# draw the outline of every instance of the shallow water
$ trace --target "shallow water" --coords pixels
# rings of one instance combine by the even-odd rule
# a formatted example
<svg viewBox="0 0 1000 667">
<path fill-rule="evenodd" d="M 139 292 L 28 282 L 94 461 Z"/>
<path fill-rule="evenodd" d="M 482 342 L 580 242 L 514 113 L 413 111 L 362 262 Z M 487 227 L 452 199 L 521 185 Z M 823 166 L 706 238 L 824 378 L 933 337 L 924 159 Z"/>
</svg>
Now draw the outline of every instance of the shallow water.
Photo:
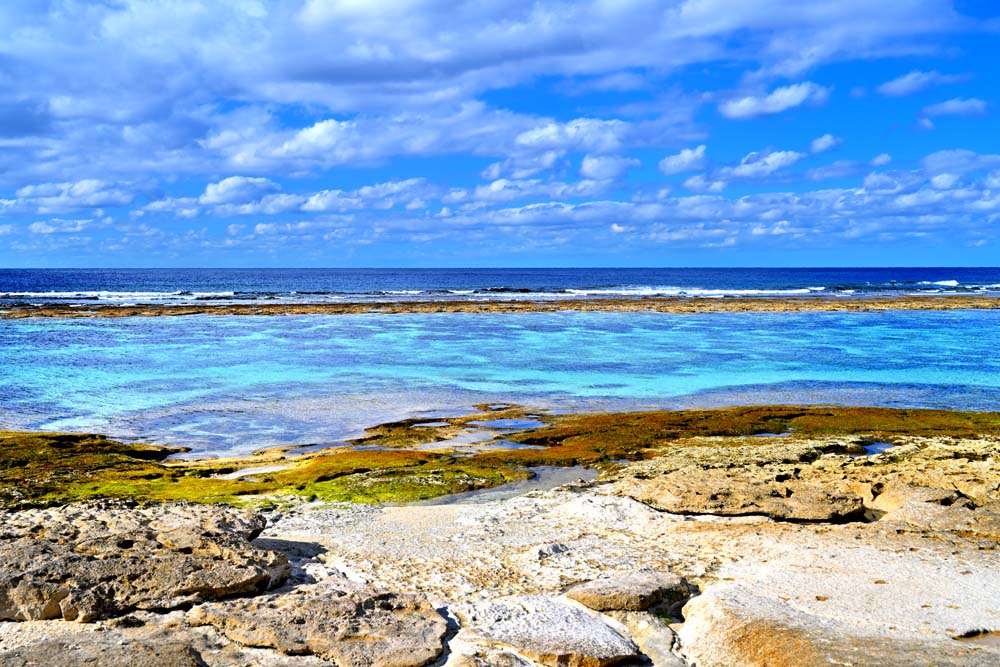
<svg viewBox="0 0 1000 667">
<path fill-rule="evenodd" d="M 531 479 L 509 483 L 496 487 L 448 495 L 410 503 L 414 505 L 436 505 L 477 504 L 505 500 L 535 491 L 545 491 L 580 480 L 591 481 L 597 478 L 599 472 L 582 466 L 568 467 L 538 466 L 528 468 L 534 475 Z"/>
<path fill-rule="evenodd" d="M 283 444 L 320 445 L 359 435 L 366 426 L 393 419 L 467 414 L 473 404 L 513 402 L 535 405 L 554 411 L 706 406 L 758 403 L 832 403 L 989 410 L 1000 410 L 1000 357 L 994 353 L 1000 327 L 1000 310 L 872 313 L 714 313 L 710 314 L 622 313 L 438 314 L 246 317 L 199 316 L 160 318 L 0 320 L 0 427 L 93 431 L 193 447 L 196 453 L 221 454 Z"/>
</svg>

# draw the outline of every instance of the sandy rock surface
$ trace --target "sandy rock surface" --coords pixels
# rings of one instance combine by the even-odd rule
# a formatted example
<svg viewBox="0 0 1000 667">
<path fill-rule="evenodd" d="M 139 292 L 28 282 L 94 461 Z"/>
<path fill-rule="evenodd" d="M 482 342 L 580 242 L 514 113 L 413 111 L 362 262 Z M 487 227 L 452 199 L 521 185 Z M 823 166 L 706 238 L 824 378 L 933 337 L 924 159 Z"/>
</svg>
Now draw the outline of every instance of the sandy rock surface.
<svg viewBox="0 0 1000 667">
<path fill-rule="evenodd" d="M 124 501 L 95 501 L 54 508 L 0 513 L 0 620 L 42 620 L 56 618 L 83 621 L 119 616 L 136 609 L 168 609 L 198 601 L 259 591 L 281 582 L 290 573 L 286 556 L 254 547 L 250 542 L 265 526 L 261 516 L 227 507 L 187 504 L 138 506 Z"/>
<path fill-rule="evenodd" d="M 343 667 L 419 667 L 430 663 L 443 653 L 447 622 L 422 596 L 379 592 L 345 582 L 328 580 L 320 584 L 299 587 L 283 593 L 199 606 L 189 612 L 187 619 L 192 626 L 212 625 L 230 639 L 247 646 L 275 648 L 286 654 L 315 654 Z"/>
<path fill-rule="evenodd" d="M 39 600 L 72 600 L 79 620 L 108 618 L 95 623 L 37 620 L 0 622 L 0 664 L 38 664 L 48 656 L 62 656 L 61 665 L 92 658 L 109 665 L 129 650 L 150 664 L 203 664 L 209 667 L 320 667 L 370 664 L 451 667 L 570 665 L 780 667 L 823 665 L 1000 665 L 1000 586 L 996 440 L 903 439 L 883 455 L 851 458 L 841 442 L 788 443 L 749 448 L 690 447 L 654 460 L 624 465 L 600 483 L 583 483 L 494 502 L 422 506 L 330 506 L 306 504 L 266 514 L 268 525 L 252 544 L 246 542 L 264 525 L 262 515 L 228 510 L 93 505 L 5 514 L 0 545 L 5 554 L 32 553 L 7 569 L 2 603 L 28 618 L 39 619 Z M 175 571 L 140 570 L 123 554 L 141 542 L 150 553 L 178 559 Z M 745 485 L 742 499 L 720 501 L 698 487 L 718 474 Z M 677 488 L 691 488 L 687 502 L 702 505 L 680 515 L 662 509 Z M 862 504 L 864 517 L 820 510 L 839 496 Z M 761 495 L 793 482 L 816 490 L 815 501 L 796 505 L 798 492 Z M 267 593 L 260 578 L 291 571 L 284 587 Z M 188 611 L 147 612 L 163 602 L 192 604 Z M 42 556 L 73 575 L 58 580 Z M 129 549 L 112 541 L 124 533 L 135 543 Z M 42 591 L 35 598 L 11 596 L 14 590 Z M 755 506 L 753 511 L 725 511 L 737 502 Z M 205 589 L 227 597 L 207 603 Z M 103 593 L 84 606 L 90 587 Z M 213 565 L 194 565 L 192 558 L 208 558 Z M 687 470 L 689 485 L 674 483 Z M 97 570 L 108 577 L 92 585 Z"/>
</svg>

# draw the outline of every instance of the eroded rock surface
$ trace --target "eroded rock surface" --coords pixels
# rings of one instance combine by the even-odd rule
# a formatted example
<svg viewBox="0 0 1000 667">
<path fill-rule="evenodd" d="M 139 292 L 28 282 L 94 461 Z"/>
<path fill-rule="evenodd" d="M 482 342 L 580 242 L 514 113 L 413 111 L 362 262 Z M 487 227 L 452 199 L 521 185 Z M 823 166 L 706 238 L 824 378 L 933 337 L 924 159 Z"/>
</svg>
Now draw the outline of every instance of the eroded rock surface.
<svg viewBox="0 0 1000 667">
<path fill-rule="evenodd" d="M 87 639 L 79 641 L 61 640 L 48 640 L 0 653 L 0 663 L 6 667 L 39 667 L 53 665 L 61 667 L 206 667 L 205 663 L 194 648 L 184 642 L 119 641 L 112 646 L 104 640 Z"/>
<path fill-rule="evenodd" d="M 642 611 L 666 601 L 676 602 L 688 598 L 688 588 L 684 579 L 670 572 L 641 572 L 632 574 L 608 577 L 583 583 L 573 587 L 566 593 L 567 597 L 598 611 Z"/>
<path fill-rule="evenodd" d="M 314 654 L 331 661 L 340 667 L 420 667 L 433 661 L 443 653 L 447 622 L 422 596 L 379 592 L 340 581 L 328 581 L 320 584 L 299 587 L 289 592 L 199 606 L 189 612 L 187 619 L 192 626 L 212 625 L 230 639 L 248 646 L 273 648 L 288 654 Z"/>
<path fill-rule="evenodd" d="M 552 667 L 601 667 L 612 665 L 640 654 L 636 644 L 621 635 L 604 622 L 582 610 L 546 596 L 517 596 L 475 606 L 466 619 L 469 629 L 462 632 L 463 640 L 480 643 L 505 645 L 541 664 Z"/>
<path fill-rule="evenodd" d="M 120 615 L 135 609 L 166 610 L 199 601 L 264 590 L 283 581 L 289 574 L 289 563 L 283 555 L 257 548 L 249 543 L 264 527 L 264 519 L 258 514 L 228 507 L 180 503 L 142 506 L 126 501 L 94 501 L 53 508 L 0 513 L 0 620 L 40 620 L 58 618 L 87 622 Z"/>
</svg>

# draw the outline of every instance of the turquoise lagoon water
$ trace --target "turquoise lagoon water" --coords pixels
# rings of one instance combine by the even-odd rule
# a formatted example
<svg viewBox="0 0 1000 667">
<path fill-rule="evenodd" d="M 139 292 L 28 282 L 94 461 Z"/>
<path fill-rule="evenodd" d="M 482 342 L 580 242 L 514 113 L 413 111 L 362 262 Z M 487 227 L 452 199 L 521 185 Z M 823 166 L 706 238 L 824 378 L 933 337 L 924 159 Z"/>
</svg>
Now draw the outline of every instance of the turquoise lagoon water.
<svg viewBox="0 0 1000 667">
<path fill-rule="evenodd" d="M 954 311 L 950 312 L 637 314 L 631 313 L 434 314 L 247 317 L 205 316 L 68 320 L 38 319 L 0 321 L 0 427 L 97 431 L 118 437 L 189 446 L 203 454 L 218 454 L 280 444 L 333 444 L 381 421 L 415 415 L 459 414 L 478 402 L 514 401 L 549 409 L 572 410 L 707 406 L 771 402 L 832 403 L 1000 410 L 1000 358 L 996 353 L 1000 311 Z"/>
</svg>

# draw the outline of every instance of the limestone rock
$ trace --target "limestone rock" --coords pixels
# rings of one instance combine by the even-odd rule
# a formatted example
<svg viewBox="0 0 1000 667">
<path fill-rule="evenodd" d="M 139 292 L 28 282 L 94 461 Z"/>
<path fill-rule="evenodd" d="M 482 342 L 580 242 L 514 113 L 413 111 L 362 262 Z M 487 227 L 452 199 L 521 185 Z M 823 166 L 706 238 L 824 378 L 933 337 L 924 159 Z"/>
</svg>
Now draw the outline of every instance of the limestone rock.
<svg viewBox="0 0 1000 667">
<path fill-rule="evenodd" d="M 686 583 L 681 577 L 669 572 L 640 572 L 589 581 L 572 587 L 565 595 L 592 609 L 599 611 L 621 610 L 626 611 L 641 611 L 666 601 L 677 601 L 688 598 L 688 591 Z"/>
<path fill-rule="evenodd" d="M 123 641 L 111 645 L 105 640 L 85 639 L 80 641 L 62 640 L 51 640 L 39 642 L 4 652 L 0 651 L 0 663 L 6 667 L 47 667 L 51 665 L 62 667 L 205 667 L 205 663 L 194 648 L 181 642 Z"/>
<path fill-rule="evenodd" d="M 664 619 L 649 612 L 620 611 L 607 614 L 627 628 L 630 636 L 638 645 L 643 654 L 652 663 L 652 667 L 688 667 L 689 663 L 673 651 L 677 642 L 676 635 Z"/>
<path fill-rule="evenodd" d="M 230 639 L 249 646 L 274 648 L 286 654 L 313 654 L 336 663 L 340 667 L 420 667 L 433 661 L 443 653 L 447 621 L 423 597 L 380 592 L 340 582 L 328 582 L 300 587 L 289 592 L 203 605 L 190 610 L 187 619 L 192 626 L 212 625 Z"/>
<path fill-rule="evenodd" d="M 638 655 L 639 651 L 636 645 L 596 617 L 578 608 L 545 596 L 518 596 L 498 599 L 475 607 L 466 622 L 468 628 L 458 635 L 465 641 L 504 645 L 541 664 L 553 667 L 604 667 Z"/>
<path fill-rule="evenodd" d="M 793 479 L 789 473 L 749 469 L 693 468 L 675 471 L 647 479 L 619 483 L 619 492 L 661 510 L 682 514 L 750 515 L 759 514 L 782 520 L 817 521 L 841 521 L 861 518 L 866 511 L 861 497 L 847 490 L 839 490 L 829 485 L 816 484 L 813 480 Z"/>
<path fill-rule="evenodd" d="M 248 542 L 264 528 L 264 519 L 258 514 L 223 506 L 177 503 L 141 506 L 133 502 L 106 500 L 73 504 L 62 507 L 0 513 L 0 620 L 41 620 L 57 618 L 87 622 L 121 615 L 137 609 L 162 610 L 230 595 L 257 592 L 280 583 L 290 574 L 286 556 L 256 548 Z"/>
<path fill-rule="evenodd" d="M 724 565 L 716 573 L 716 581 L 683 607 L 685 621 L 678 631 L 684 656 L 701 667 L 796 667 L 822 665 L 941 667 L 1000 665 L 1000 648 L 993 637 L 956 639 L 980 629 L 1000 628 L 1000 584 L 993 556 L 982 558 L 971 548 L 956 556 L 947 540 L 916 539 L 910 534 L 878 529 L 878 524 L 850 525 L 819 533 L 788 534 L 765 553 L 750 552 L 741 560 Z"/>
</svg>

